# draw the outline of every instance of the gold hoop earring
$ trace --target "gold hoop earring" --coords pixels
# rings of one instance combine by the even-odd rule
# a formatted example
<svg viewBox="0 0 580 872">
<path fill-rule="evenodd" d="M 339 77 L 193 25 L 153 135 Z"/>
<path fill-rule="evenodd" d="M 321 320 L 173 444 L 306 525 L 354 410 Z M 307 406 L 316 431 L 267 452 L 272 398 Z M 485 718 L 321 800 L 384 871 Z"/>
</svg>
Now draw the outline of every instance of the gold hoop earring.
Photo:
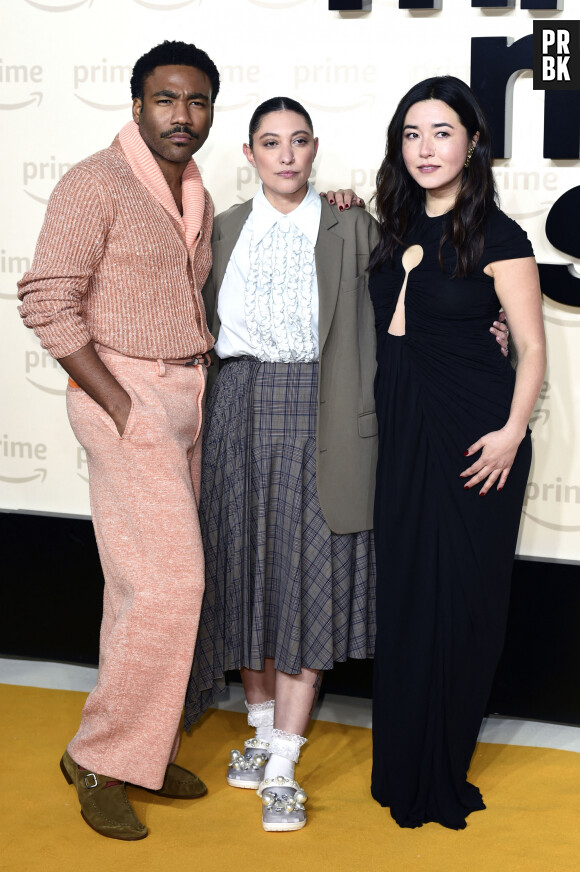
<svg viewBox="0 0 580 872">
<path fill-rule="evenodd" d="M 464 167 L 467 168 L 469 167 L 471 160 L 473 154 L 475 149 L 475 146 L 471 146 L 468 150 Z"/>
</svg>

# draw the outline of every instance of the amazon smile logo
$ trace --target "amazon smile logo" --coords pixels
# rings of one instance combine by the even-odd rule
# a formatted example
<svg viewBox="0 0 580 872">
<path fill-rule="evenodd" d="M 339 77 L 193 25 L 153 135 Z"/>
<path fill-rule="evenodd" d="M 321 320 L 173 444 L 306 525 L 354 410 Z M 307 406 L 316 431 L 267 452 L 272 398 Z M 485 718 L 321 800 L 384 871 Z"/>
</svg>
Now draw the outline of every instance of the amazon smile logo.
<svg viewBox="0 0 580 872">
<path fill-rule="evenodd" d="M 226 105 L 216 103 L 215 108 L 215 112 L 221 112 L 237 110 L 251 106 L 255 106 L 258 104 L 259 96 L 256 92 L 252 94 L 249 94 L 242 100 L 238 102 Z"/>
<path fill-rule="evenodd" d="M 131 102 L 118 103 L 112 104 L 101 103 L 97 101 L 93 101 L 81 96 L 81 95 L 76 94 L 77 99 L 91 108 L 103 111 L 108 111 L 127 110 L 131 108 Z"/>
<path fill-rule="evenodd" d="M 309 2 L 312 4 L 317 0 L 247 0 L 252 4 L 261 8 L 274 9 L 286 9 L 303 5 Z"/>
<path fill-rule="evenodd" d="M 37 480 L 43 483 L 47 476 L 47 466 L 38 466 L 37 463 L 46 464 L 48 451 L 45 443 L 34 443 L 13 438 L 5 432 L 0 439 L 0 481 L 10 484 L 22 485 Z"/>
<path fill-rule="evenodd" d="M 10 63 L 6 63 L 0 58 L 0 110 L 17 110 L 32 106 L 36 108 L 41 104 L 43 95 L 40 90 L 30 90 L 43 82 L 43 66 Z M 17 93 L 13 94 L 15 86 Z"/>
<path fill-rule="evenodd" d="M 201 5 L 202 0 L 169 0 L 153 2 L 153 0 L 134 0 L 135 3 L 140 6 L 148 9 L 166 11 L 170 11 L 179 9 L 193 5 Z"/>
<path fill-rule="evenodd" d="M 88 7 L 92 6 L 93 0 L 76 0 L 76 2 L 69 0 L 44 0 L 44 2 L 39 2 L 39 0 L 25 0 L 26 3 L 31 6 L 42 11 L 51 12 L 65 12 L 72 11 L 81 7 L 86 6 Z"/>
<path fill-rule="evenodd" d="M 346 112 L 365 107 L 369 109 L 373 107 L 376 97 L 372 94 L 365 94 L 358 100 L 350 103 L 344 102 L 332 105 L 316 102 L 302 98 L 304 103 L 309 108 L 320 111 L 337 112 Z"/>
<path fill-rule="evenodd" d="M 220 65 L 219 70 L 222 89 L 220 93 L 220 99 L 215 106 L 216 112 L 234 111 L 240 109 L 257 106 L 260 100 L 260 94 L 256 92 L 246 92 L 243 98 L 240 94 L 247 89 L 260 84 L 262 77 L 261 66 L 254 64 L 247 65 L 239 64 Z M 234 97 L 230 102 L 226 102 L 231 91 Z"/>
<path fill-rule="evenodd" d="M 42 92 L 30 92 L 29 98 L 13 102 L 0 102 L 0 110 L 18 110 L 34 104 L 38 107 L 41 103 L 43 95 Z"/>
</svg>

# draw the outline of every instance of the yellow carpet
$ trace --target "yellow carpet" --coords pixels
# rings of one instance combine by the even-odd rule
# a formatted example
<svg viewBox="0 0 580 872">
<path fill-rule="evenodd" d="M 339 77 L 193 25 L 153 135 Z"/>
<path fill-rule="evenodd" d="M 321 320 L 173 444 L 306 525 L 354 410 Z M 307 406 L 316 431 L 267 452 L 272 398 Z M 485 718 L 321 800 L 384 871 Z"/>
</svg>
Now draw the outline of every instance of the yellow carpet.
<svg viewBox="0 0 580 872">
<path fill-rule="evenodd" d="M 74 789 L 66 784 L 58 765 L 65 743 L 75 730 L 86 694 L 0 685 L 1 720 L 0 868 L 16 872 L 159 872 L 372 872 L 577 872 L 580 868 L 580 753 L 486 744 L 479 745 L 471 768 L 471 778 L 481 788 L 488 810 L 471 814 L 466 831 L 454 832 L 431 823 L 417 830 L 401 830 L 369 794 L 371 731 L 324 722 L 315 722 L 299 766 L 299 778 L 309 794 L 309 823 L 299 833 L 267 834 L 260 827 L 260 802 L 253 792 L 232 789 L 225 784 L 224 765 L 232 746 L 239 746 L 246 734 L 245 717 L 241 714 L 211 711 L 183 742 L 177 762 L 196 771 L 210 787 L 207 797 L 192 801 L 163 800 L 132 788 L 129 793 L 137 813 L 151 830 L 147 840 L 127 844 L 96 835 L 81 819 Z"/>
</svg>

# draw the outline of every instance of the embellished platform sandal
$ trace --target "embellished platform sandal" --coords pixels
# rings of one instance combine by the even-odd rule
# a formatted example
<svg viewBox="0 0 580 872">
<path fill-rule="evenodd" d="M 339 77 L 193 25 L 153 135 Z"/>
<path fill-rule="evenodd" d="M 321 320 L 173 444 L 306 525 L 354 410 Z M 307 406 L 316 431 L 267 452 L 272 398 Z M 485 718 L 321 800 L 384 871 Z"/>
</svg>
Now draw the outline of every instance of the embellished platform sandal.
<svg viewBox="0 0 580 872">
<path fill-rule="evenodd" d="M 307 800 L 307 795 L 297 782 L 284 776 L 277 776 L 262 781 L 257 792 L 262 800 L 262 826 L 265 831 L 272 832 L 295 831 L 303 828 L 306 823 L 306 817 L 305 804 Z"/>
<path fill-rule="evenodd" d="M 244 752 L 235 749 L 230 752 L 230 760 L 227 773 L 227 782 L 230 786 L 247 789 L 258 789 L 264 777 L 265 766 L 270 757 L 269 742 L 252 737 L 244 743 Z"/>
</svg>

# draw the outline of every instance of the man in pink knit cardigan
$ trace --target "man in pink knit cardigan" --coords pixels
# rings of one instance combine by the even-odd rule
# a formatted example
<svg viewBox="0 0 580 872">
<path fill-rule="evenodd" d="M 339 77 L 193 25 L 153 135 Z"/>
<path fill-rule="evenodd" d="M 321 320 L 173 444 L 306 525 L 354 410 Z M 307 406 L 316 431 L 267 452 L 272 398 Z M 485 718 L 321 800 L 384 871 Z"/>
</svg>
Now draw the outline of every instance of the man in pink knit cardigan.
<svg viewBox="0 0 580 872">
<path fill-rule="evenodd" d="M 204 144 L 213 121 L 213 105 L 219 89 L 219 72 L 208 56 L 191 44 L 165 41 L 138 60 L 132 74 L 133 117 L 109 147 L 74 166 L 57 185 L 51 197 L 32 266 L 19 283 L 20 316 L 70 375 L 66 404 L 73 430 L 87 453 L 92 514 L 105 580 L 98 683 L 85 704 L 80 728 L 62 757 L 61 768 L 66 780 L 76 786 L 84 820 L 102 835 L 125 840 L 144 839 L 148 830 L 137 818 L 124 791 L 126 782 L 167 797 L 194 798 L 207 792 L 198 777 L 173 763 L 178 748 L 180 716 L 191 664 L 204 585 L 204 565 L 198 518 L 201 410 L 206 377 L 206 354 L 214 342 L 207 328 L 201 291 L 210 269 L 213 208 L 192 155 Z"/>
</svg>

